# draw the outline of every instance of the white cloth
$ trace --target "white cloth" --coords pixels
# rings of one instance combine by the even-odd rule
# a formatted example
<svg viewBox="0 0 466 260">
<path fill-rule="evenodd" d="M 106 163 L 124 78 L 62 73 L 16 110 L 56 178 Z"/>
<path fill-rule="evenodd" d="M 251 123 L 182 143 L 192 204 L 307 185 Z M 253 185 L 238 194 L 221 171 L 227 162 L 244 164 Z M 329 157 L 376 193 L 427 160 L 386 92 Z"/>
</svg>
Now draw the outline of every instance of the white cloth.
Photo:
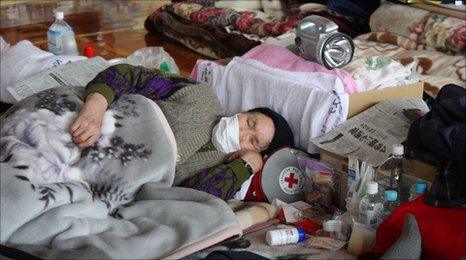
<svg viewBox="0 0 466 260">
<path fill-rule="evenodd" d="M 283 10 L 282 4 L 280 0 L 263 0 L 261 1 L 264 12 L 271 16 L 275 17 L 280 20 L 286 15 L 284 11 Z"/>
<path fill-rule="evenodd" d="M 393 59 L 381 56 L 372 56 L 368 57 L 357 58 L 343 68 L 353 76 L 361 92 L 408 84 L 414 83 L 419 81 L 419 76 L 416 70 L 418 61 L 417 59 L 408 64 L 404 65 Z"/>
<path fill-rule="evenodd" d="M 253 178 L 256 175 L 254 174 L 250 176 L 249 179 L 244 182 L 243 183 L 238 191 L 235 193 L 234 198 L 234 199 L 239 200 L 244 200 L 246 196 L 250 186 Z"/>
<path fill-rule="evenodd" d="M 262 8 L 262 5 L 261 0 L 238 0 L 234 1 L 228 0 L 224 0 L 220 1 L 215 1 L 215 7 L 220 8 L 231 8 L 240 11 L 252 9 L 250 10 L 258 10 Z"/>
<path fill-rule="evenodd" d="M 42 50 L 34 45 L 29 41 L 23 40 L 12 46 L 5 42 L 1 36 L 0 39 L 1 48 L 0 67 L 1 72 L 0 77 L 0 101 L 7 103 L 16 103 L 15 99 L 11 95 L 6 88 L 21 80 L 23 80 L 37 73 L 50 68 L 76 61 L 86 59 L 84 56 L 60 55 L 54 55 L 53 53 Z"/>
<path fill-rule="evenodd" d="M 198 61 L 197 81 L 206 82 L 212 86 L 218 97 L 221 105 L 229 115 L 245 111 L 257 107 L 269 107 L 283 116 L 288 122 L 293 132 L 295 140 L 295 146 L 315 154 L 319 150 L 311 143 L 309 139 L 325 134 L 347 118 L 349 98 L 340 79 L 333 75 L 326 73 L 319 73 L 291 72 L 269 67 L 257 61 L 236 57 L 225 67 L 211 61 Z"/>
</svg>

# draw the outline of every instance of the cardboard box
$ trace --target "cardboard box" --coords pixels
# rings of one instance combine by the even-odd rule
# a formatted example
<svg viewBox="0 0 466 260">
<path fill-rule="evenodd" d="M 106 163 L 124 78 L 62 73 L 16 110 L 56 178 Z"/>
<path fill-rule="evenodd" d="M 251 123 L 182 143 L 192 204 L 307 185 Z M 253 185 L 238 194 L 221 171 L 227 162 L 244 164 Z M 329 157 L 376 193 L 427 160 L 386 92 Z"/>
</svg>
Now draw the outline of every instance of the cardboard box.
<svg viewBox="0 0 466 260">
<path fill-rule="evenodd" d="M 348 118 L 349 118 L 369 108 L 382 100 L 390 99 L 411 98 L 422 98 L 423 92 L 423 82 L 408 85 L 393 87 L 384 89 L 365 92 L 353 94 L 349 96 L 349 111 Z M 320 151 L 320 160 L 331 164 L 336 172 L 340 176 L 339 189 L 339 207 L 343 209 L 345 208 L 345 201 L 347 190 L 347 178 L 348 160 L 347 158 L 322 149 Z M 419 178 L 431 183 L 435 176 L 437 169 L 436 167 L 417 160 L 408 159 L 406 164 L 403 165 L 404 174 L 411 175 L 410 182 L 415 182 Z"/>
<path fill-rule="evenodd" d="M 334 170 L 339 177 L 339 201 L 338 205 L 340 209 L 345 209 L 345 201 L 347 192 L 348 164 L 348 158 L 320 149 L 320 160 L 324 162 L 328 163 L 333 166 Z M 414 159 L 407 159 L 405 164 L 403 164 L 403 168 L 404 180 L 409 182 L 410 184 L 415 183 L 418 179 L 422 179 L 430 184 L 433 182 L 435 175 L 437 171 L 437 167 Z"/>
<path fill-rule="evenodd" d="M 374 105 L 383 100 L 392 99 L 411 98 L 415 98 L 422 99 L 423 95 L 424 84 L 425 83 L 421 82 L 406 85 L 393 87 L 370 91 L 352 94 L 349 95 L 349 106 L 348 119 L 359 113 L 369 108 Z"/>
</svg>

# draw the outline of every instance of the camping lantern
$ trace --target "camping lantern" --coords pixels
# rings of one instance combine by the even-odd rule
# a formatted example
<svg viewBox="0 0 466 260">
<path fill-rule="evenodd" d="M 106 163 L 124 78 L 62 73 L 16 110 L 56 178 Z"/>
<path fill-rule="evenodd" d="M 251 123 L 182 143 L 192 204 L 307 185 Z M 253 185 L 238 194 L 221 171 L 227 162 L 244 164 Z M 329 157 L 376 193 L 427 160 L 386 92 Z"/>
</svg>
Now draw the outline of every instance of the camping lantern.
<svg viewBox="0 0 466 260">
<path fill-rule="evenodd" d="M 332 21 L 326 18 L 314 15 L 311 15 L 301 20 L 297 27 L 297 31 L 295 41 L 297 48 L 298 46 L 300 56 L 307 60 L 315 61 L 323 65 L 329 69 L 336 68 L 340 68 L 350 62 L 354 53 L 354 45 L 352 39 L 347 35 L 338 31 L 338 26 Z"/>
</svg>

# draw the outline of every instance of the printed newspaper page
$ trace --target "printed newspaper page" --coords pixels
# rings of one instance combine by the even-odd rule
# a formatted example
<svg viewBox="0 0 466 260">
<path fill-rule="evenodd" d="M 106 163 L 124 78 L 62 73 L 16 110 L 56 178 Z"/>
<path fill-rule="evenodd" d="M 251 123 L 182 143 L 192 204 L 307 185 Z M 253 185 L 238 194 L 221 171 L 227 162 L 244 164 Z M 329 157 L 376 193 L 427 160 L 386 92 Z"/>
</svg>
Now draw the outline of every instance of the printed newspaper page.
<svg viewBox="0 0 466 260">
<path fill-rule="evenodd" d="M 320 148 L 345 157 L 352 155 L 361 160 L 365 160 L 376 166 L 380 165 L 385 159 L 389 157 L 392 151 L 392 145 L 403 142 L 407 137 L 411 123 L 416 119 L 419 111 L 425 112 L 429 111 L 426 105 L 421 99 L 398 99 L 396 100 L 386 100 L 379 103 L 346 121 L 325 135 L 311 140 L 314 144 Z"/>
<path fill-rule="evenodd" d="M 86 60 L 78 61 L 57 67 L 46 70 L 28 78 L 27 79 L 12 86 L 7 87 L 7 89 L 17 101 L 19 101 L 24 98 L 33 94 L 49 88 L 64 86 L 84 86 L 96 76 L 100 72 L 109 66 L 109 63 L 104 59 L 100 57 L 96 57 Z"/>
</svg>

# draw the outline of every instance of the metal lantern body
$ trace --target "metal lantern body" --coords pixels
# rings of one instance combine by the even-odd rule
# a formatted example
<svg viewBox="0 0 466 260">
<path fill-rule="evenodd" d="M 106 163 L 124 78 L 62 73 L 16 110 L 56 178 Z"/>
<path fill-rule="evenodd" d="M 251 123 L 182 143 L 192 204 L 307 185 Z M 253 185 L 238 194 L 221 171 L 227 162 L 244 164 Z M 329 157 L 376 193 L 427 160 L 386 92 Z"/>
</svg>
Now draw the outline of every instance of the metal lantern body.
<svg viewBox="0 0 466 260">
<path fill-rule="evenodd" d="M 297 27 L 297 31 L 295 41 L 298 48 L 300 56 L 307 60 L 315 61 L 330 69 L 335 68 L 339 68 L 350 62 L 354 53 L 354 45 L 352 39 L 347 35 L 338 31 L 338 26 L 332 21 L 326 18 L 314 15 L 311 15 L 301 20 Z"/>
</svg>

